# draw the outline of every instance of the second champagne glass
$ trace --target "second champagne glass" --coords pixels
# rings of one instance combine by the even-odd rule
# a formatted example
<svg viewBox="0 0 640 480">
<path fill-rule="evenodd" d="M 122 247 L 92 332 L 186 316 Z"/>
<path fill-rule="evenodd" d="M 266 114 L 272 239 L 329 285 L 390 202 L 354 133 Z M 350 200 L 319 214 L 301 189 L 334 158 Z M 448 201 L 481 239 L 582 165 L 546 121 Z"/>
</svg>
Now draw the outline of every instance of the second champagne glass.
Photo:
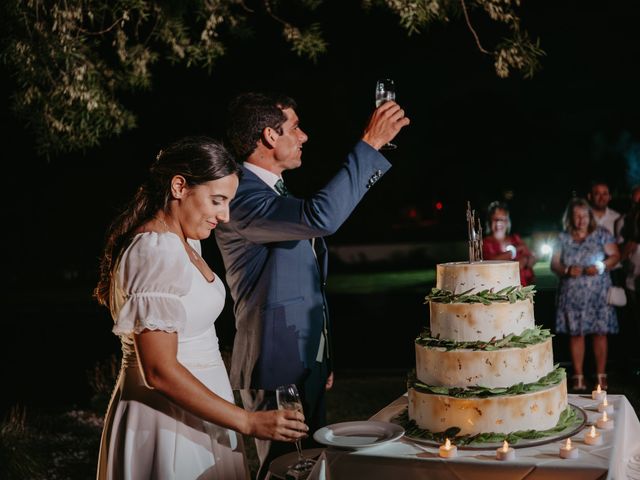
<svg viewBox="0 0 640 480">
<path fill-rule="evenodd" d="M 395 101 L 396 94 L 394 80 L 386 78 L 378 80 L 376 84 L 375 97 L 375 101 L 376 107 L 378 107 L 387 101 Z M 387 143 L 380 148 L 384 150 L 389 150 L 396 149 L 398 146 L 390 142 Z"/>
<path fill-rule="evenodd" d="M 302 403 L 297 388 L 295 384 L 290 384 L 277 387 L 276 392 L 276 398 L 279 409 L 288 410 L 295 410 L 303 413 Z M 305 457 L 302 453 L 301 443 L 298 439 L 295 443 L 298 455 L 298 459 L 296 463 L 287 468 L 299 474 L 309 473 L 315 464 L 314 460 Z"/>
</svg>

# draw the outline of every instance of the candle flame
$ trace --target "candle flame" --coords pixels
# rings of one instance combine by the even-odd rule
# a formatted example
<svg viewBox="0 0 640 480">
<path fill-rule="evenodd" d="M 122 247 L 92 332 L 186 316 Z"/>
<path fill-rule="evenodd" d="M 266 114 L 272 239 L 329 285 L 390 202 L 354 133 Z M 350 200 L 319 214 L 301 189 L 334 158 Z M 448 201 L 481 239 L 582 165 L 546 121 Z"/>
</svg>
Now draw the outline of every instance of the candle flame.
<svg viewBox="0 0 640 480">
<path fill-rule="evenodd" d="M 608 403 L 606 395 L 605 395 L 603 399 L 603 404 L 605 407 L 608 406 Z"/>
<path fill-rule="evenodd" d="M 590 430 L 589 435 L 591 437 L 596 437 L 596 433 L 595 426 L 592 425 Z"/>
<path fill-rule="evenodd" d="M 503 443 L 502 450 L 505 452 L 507 452 L 509 448 L 509 445 L 507 441 L 505 440 Z"/>
<path fill-rule="evenodd" d="M 451 443 L 449 439 L 447 438 L 445 442 L 444 448 L 448 450 L 451 449 Z"/>
<path fill-rule="evenodd" d="M 599 383 L 597 386 L 596 392 L 599 394 L 600 394 L 602 390 L 601 391 L 601 387 Z"/>
<path fill-rule="evenodd" d="M 570 438 L 567 438 L 565 446 L 565 449 L 570 450 L 572 449 L 572 445 L 571 440 Z"/>
<path fill-rule="evenodd" d="M 605 411 L 604 410 L 602 419 L 605 423 L 606 422 L 608 421 L 607 412 Z"/>
</svg>

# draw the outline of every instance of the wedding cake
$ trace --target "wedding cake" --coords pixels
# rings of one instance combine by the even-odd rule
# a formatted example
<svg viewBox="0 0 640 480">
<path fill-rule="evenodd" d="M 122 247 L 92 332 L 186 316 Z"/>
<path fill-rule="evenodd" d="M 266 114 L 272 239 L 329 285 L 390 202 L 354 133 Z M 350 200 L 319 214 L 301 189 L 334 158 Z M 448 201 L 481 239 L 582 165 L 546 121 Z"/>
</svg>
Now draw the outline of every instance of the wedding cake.
<svg viewBox="0 0 640 480">
<path fill-rule="evenodd" d="M 489 432 L 501 434 L 530 430 L 541 431 L 555 428 L 568 406 L 566 376 L 563 369 L 554 366 L 551 333 L 535 325 L 533 302 L 534 287 L 520 287 L 518 262 L 494 261 L 444 263 L 437 265 L 436 286 L 427 297 L 430 311 L 430 327 L 416 339 L 416 374 L 408 392 L 408 416 L 420 428 L 432 432 L 454 431 L 459 435 L 476 435 Z"/>
</svg>

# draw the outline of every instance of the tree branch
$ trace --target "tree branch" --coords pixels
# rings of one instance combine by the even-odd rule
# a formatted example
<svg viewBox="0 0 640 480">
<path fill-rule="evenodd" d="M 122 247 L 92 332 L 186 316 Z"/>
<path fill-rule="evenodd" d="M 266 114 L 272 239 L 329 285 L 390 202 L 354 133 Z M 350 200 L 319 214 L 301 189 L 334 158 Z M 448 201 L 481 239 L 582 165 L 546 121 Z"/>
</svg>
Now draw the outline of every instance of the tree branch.
<svg viewBox="0 0 640 480">
<path fill-rule="evenodd" d="M 478 48 L 482 53 L 486 54 L 491 55 L 492 53 L 483 48 L 481 44 L 478 36 L 470 21 L 470 20 L 465 2 L 465 0 L 460 0 L 460 1 L 465 19 L 467 25 L 469 29 L 473 35 Z"/>
<path fill-rule="evenodd" d="M 274 13 L 271 5 L 271 1 L 269 0 L 264 0 L 264 3 L 265 9 L 269 16 L 286 27 L 289 27 L 290 25 L 289 23 L 278 16 Z"/>
<path fill-rule="evenodd" d="M 126 19 L 124 15 L 118 19 L 110 26 L 107 28 L 100 31 L 94 32 L 85 29 L 80 26 L 78 26 L 78 30 L 83 33 L 89 35 L 96 35 L 96 36 L 105 34 L 112 30 L 113 28 L 117 26 L 117 24 Z"/>
</svg>

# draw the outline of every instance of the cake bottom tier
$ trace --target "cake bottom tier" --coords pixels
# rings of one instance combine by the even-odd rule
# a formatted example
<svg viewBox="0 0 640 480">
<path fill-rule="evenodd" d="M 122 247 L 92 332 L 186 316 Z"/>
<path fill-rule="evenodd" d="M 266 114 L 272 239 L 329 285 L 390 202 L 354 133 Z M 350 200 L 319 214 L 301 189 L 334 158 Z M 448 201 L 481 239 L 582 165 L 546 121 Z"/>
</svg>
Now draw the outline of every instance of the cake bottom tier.
<svg viewBox="0 0 640 480">
<path fill-rule="evenodd" d="M 453 427 L 461 428 L 459 435 L 475 435 L 481 433 L 508 433 L 525 430 L 545 430 L 555 427 L 559 420 L 561 413 L 566 409 L 568 402 L 566 379 L 563 379 L 560 383 L 539 391 L 518 395 L 510 395 L 481 398 L 459 398 L 443 395 L 422 393 L 413 388 L 408 389 L 408 408 L 409 418 L 415 421 L 419 427 L 433 432 L 441 432 Z"/>
</svg>

